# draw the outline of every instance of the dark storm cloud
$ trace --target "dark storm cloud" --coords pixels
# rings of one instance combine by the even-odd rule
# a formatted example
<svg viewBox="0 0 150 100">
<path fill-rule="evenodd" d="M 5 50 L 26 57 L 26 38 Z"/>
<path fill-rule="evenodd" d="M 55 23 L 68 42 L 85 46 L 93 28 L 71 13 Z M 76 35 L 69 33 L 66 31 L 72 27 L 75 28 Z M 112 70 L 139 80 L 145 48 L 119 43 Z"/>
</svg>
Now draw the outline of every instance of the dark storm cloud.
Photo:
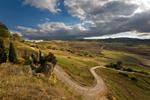
<svg viewBox="0 0 150 100">
<path fill-rule="evenodd" d="M 147 11 L 139 14 L 137 14 L 129 19 L 127 23 L 123 26 L 125 29 L 135 30 L 139 32 L 148 32 L 149 34 L 150 30 L 150 11 Z"/>
<path fill-rule="evenodd" d="M 93 11 L 92 14 L 97 15 L 98 14 L 102 14 L 111 13 L 115 15 L 115 14 L 118 15 L 122 15 L 126 16 L 132 14 L 135 10 L 135 8 L 136 10 L 138 6 L 134 4 L 129 4 L 124 2 L 118 1 L 111 1 L 113 2 L 109 2 L 104 5 L 101 7 L 94 9 L 94 13 Z"/>
</svg>

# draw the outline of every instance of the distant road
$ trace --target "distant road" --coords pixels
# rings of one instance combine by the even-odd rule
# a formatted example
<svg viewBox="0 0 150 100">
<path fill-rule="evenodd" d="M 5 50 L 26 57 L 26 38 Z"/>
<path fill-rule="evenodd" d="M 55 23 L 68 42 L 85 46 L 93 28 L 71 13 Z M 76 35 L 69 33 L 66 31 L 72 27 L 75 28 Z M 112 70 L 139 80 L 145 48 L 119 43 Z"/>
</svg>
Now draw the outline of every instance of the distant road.
<svg viewBox="0 0 150 100">
<path fill-rule="evenodd" d="M 83 96 L 83 99 L 88 100 L 107 100 L 106 96 L 107 92 L 107 88 L 104 82 L 101 77 L 96 74 L 95 70 L 101 67 L 102 66 L 97 66 L 90 69 L 90 71 L 94 77 L 97 82 L 97 84 L 93 87 L 84 87 L 75 82 L 61 67 L 57 65 L 58 66 L 55 66 L 54 72 L 59 80 L 61 80 L 69 89 L 78 94 Z"/>
</svg>

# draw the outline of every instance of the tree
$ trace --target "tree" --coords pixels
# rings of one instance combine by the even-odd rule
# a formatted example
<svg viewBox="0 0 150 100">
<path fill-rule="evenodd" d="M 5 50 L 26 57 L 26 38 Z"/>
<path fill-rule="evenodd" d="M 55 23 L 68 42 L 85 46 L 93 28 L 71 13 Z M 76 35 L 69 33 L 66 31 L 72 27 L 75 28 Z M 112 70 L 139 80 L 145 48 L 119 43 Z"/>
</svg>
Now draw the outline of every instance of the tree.
<svg viewBox="0 0 150 100">
<path fill-rule="evenodd" d="M 12 42 L 10 42 L 9 53 L 9 61 L 15 64 L 16 62 L 17 64 L 18 59 L 17 61 L 17 56 L 15 48 Z"/>
<path fill-rule="evenodd" d="M 40 64 L 44 64 L 45 62 L 45 58 L 41 51 L 39 51 L 39 62 Z"/>
<path fill-rule="evenodd" d="M 0 37 L 5 37 L 3 38 L 7 37 L 6 38 L 10 36 L 10 33 L 6 25 L 5 25 L 1 23 L 0 24 Z"/>
<path fill-rule="evenodd" d="M 46 57 L 46 61 L 49 62 L 50 62 L 54 65 L 56 65 L 57 61 L 56 58 L 53 53 L 50 52 Z"/>
<path fill-rule="evenodd" d="M 2 39 L 0 39 L 0 64 L 3 63 L 5 63 L 7 60 L 7 53 L 5 48 L 4 43 Z"/>
</svg>

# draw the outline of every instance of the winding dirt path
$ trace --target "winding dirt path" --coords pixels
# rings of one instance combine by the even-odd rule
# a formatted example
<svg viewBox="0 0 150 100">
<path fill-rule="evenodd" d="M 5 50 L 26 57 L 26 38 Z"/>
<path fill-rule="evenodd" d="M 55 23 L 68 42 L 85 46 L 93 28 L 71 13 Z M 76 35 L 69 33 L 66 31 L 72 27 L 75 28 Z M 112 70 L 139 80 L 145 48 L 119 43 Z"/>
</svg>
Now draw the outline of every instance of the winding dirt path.
<svg viewBox="0 0 150 100">
<path fill-rule="evenodd" d="M 96 74 L 95 70 L 101 67 L 102 66 L 97 66 L 90 69 L 90 71 L 94 77 L 97 82 L 97 84 L 93 87 L 83 87 L 78 84 L 74 81 L 72 79 L 61 67 L 57 65 L 58 66 L 55 66 L 54 72 L 58 78 L 60 80 L 70 89 L 76 93 L 78 93 L 78 94 L 83 96 L 83 99 L 88 100 L 107 100 L 106 96 L 107 90 L 106 86 L 104 82 L 101 77 Z"/>
</svg>

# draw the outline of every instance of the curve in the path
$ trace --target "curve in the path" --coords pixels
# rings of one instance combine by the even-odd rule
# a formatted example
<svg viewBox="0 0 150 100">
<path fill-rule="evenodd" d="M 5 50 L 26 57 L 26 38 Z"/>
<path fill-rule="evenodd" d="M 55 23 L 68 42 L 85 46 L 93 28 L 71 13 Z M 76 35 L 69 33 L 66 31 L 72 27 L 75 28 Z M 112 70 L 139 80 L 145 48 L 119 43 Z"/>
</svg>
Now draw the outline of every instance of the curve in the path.
<svg viewBox="0 0 150 100">
<path fill-rule="evenodd" d="M 81 86 L 74 81 L 72 79 L 61 67 L 57 65 L 58 66 L 55 66 L 54 72 L 59 80 L 60 80 L 73 91 L 83 96 L 85 100 L 107 100 L 106 96 L 107 90 L 106 86 L 104 82 L 101 77 L 97 75 L 95 71 L 96 69 L 101 67 L 102 66 L 97 66 L 90 69 L 90 71 L 94 77 L 97 82 L 97 84 L 93 87 L 85 87 Z"/>
</svg>

